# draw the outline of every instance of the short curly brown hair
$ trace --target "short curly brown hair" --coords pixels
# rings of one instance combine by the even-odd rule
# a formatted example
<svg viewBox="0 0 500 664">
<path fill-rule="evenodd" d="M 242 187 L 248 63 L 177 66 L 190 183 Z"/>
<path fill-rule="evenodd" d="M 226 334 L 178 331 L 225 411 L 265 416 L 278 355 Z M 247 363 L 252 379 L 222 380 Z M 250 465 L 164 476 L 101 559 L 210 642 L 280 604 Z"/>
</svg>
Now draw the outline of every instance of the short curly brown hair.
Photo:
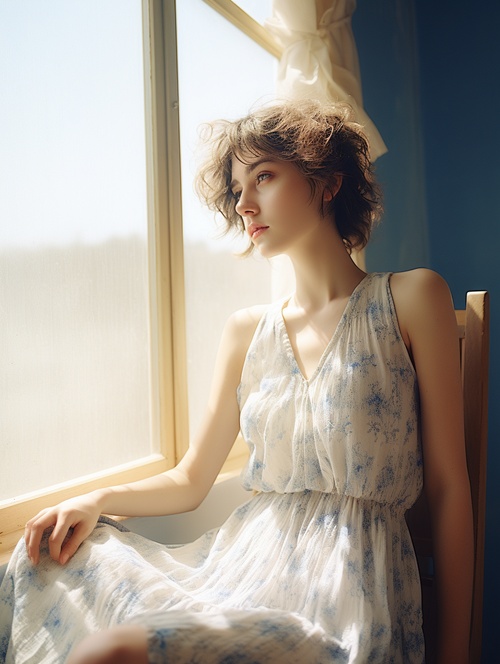
<svg viewBox="0 0 500 664">
<path fill-rule="evenodd" d="M 312 192 L 330 187 L 335 176 L 342 175 L 342 184 L 334 198 L 323 206 L 322 214 L 333 216 L 338 230 L 348 250 L 363 248 L 368 242 L 373 225 L 380 217 L 382 209 L 380 190 L 375 179 L 369 153 L 368 143 L 360 125 L 353 121 L 351 108 L 344 104 L 324 104 L 311 100 L 278 102 L 264 107 L 239 120 L 233 121 L 221 120 L 206 125 L 202 137 L 209 149 L 206 159 L 199 169 L 195 184 L 198 195 L 211 210 L 221 213 L 226 222 L 225 231 L 245 231 L 242 220 L 235 210 L 236 201 L 230 188 L 232 161 L 235 156 L 241 161 L 262 156 L 294 163 L 309 182 Z M 252 244 L 244 254 L 250 254 L 253 248 Z"/>
</svg>

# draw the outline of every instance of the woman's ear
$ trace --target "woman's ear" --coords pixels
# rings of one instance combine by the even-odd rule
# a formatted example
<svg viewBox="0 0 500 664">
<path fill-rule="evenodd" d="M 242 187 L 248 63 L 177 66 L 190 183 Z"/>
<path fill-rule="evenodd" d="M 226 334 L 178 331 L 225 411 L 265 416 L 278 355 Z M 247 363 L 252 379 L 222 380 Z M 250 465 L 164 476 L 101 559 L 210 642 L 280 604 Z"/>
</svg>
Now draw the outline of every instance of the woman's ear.
<svg viewBox="0 0 500 664">
<path fill-rule="evenodd" d="M 343 178 L 341 174 L 337 174 L 331 179 L 331 183 L 325 187 L 323 195 L 323 201 L 324 203 L 332 201 L 334 199 L 341 187 Z"/>
</svg>

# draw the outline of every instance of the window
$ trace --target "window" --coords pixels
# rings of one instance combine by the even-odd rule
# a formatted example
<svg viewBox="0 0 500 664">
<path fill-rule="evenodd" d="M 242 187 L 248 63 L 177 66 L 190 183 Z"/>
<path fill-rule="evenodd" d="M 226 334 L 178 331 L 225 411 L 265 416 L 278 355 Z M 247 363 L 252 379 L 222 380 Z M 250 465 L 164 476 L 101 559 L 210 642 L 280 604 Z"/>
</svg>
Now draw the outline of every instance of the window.
<svg viewBox="0 0 500 664">
<path fill-rule="evenodd" d="M 245 262 L 230 255 L 239 247 L 215 240 L 214 222 L 193 198 L 196 125 L 207 119 L 241 115 L 257 100 L 272 97 L 275 59 L 263 47 L 265 31 L 233 2 L 178 1 L 176 24 L 174 0 L 42 0 L 0 4 L 0 64 L 5 93 L 0 101 L 1 126 L 0 183 L 0 238 L 3 323 L 0 330 L 0 433 L 2 460 L 0 551 L 10 549 L 28 517 L 43 506 L 100 485 L 128 481 L 171 467 L 182 453 L 203 409 L 220 330 L 230 310 L 270 298 L 270 267 L 253 259 Z M 180 52 L 175 51 L 176 25 Z"/>
</svg>

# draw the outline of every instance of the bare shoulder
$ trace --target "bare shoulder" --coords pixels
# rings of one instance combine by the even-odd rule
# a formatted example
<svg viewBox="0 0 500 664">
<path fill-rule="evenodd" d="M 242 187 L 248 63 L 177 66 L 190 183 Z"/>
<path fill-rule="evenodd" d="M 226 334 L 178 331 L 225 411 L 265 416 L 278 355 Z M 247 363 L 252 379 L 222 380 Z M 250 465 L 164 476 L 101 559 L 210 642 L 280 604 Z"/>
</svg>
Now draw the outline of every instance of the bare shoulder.
<svg viewBox="0 0 500 664">
<path fill-rule="evenodd" d="M 248 333 L 253 335 L 258 324 L 264 313 L 269 307 L 269 305 L 257 305 L 235 311 L 228 319 L 228 323 L 236 327 L 240 333 Z"/>
<path fill-rule="evenodd" d="M 267 309 L 269 305 L 258 305 L 235 311 L 228 319 L 224 328 L 221 344 L 233 358 L 240 363 L 243 361 L 260 320 Z"/>
<path fill-rule="evenodd" d="M 448 327 L 455 322 L 453 303 L 449 287 L 444 278 L 434 271 L 424 268 L 419 268 L 413 270 L 392 274 L 390 282 L 391 290 L 402 335 L 406 342 L 411 344 L 412 338 L 424 329 L 430 334 Z"/>
<path fill-rule="evenodd" d="M 235 311 L 229 318 L 226 324 L 226 327 L 241 340 L 247 340 L 249 344 L 262 317 L 269 305 L 256 305 L 251 307 L 246 308 Z"/>
<path fill-rule="evenodd" d="M 449 297 L 449 289 L 447 284 L 443 277 L 436 272 L 426 268 L 419 268 L 407 271 L 395 273 L 391 275 L 391 290 L 395 299 L 402 298 L 403 300 L 409 297 L 426 300 L 434 295 L 438 297 L 444 296 Z"/>
</svg>

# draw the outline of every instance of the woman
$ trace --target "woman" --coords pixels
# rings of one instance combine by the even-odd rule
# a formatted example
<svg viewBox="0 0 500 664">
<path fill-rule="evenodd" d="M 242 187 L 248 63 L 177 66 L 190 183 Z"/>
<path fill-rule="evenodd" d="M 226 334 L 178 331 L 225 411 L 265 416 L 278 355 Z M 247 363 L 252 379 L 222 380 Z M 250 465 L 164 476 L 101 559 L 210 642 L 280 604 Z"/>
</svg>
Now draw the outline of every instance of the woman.
<svg viewBox="0 0 500 664">
<path fill-rule="evenodd" d="M 380 208 L 365 137 L 344 107 L 308 102 L 273 104 L 237 122 L 215 123 L 210 136 L 212 151 L 199 176 L 198 187 L 207 204 L 225 217 L 228 227 L 240 229 L 263 257 L 288 254 L 295 272 L 296 290 L 282 302 L 235 312 L 223 331 L 205 422 L 179 466 L 161 475 L 128 485 L 96 491 L 41 512 L 26 524 L 25 547 L 19 546 L 9 568 L 0 599 L 16 608 L 7 661 L 30 661 L 29 652 L 37 652 L 38 661 L 64 661 L 73 644 L 69 664 L 125 662 L 424 662 L 418 571 L 404 516 L 421 491 L 423 475 L 433 515 L 441 609 L 440 664 L 467 662 L 472 576 L 472 520 L 464 446 L 456 324 L 449 290 L 438 274 L 422 269 L 396 274 L 365 274 L 351 259 L 351 250 L 365 246 Z M 221 528 L 184 547 L 168 549 L 99 521 L 101 513 L 132 516 L 179 513 L 195 508 L 209 491 L 240 429 L 250 449 L 250 459 L 242 474 L 243 485 L 257 494 L 235 512 Z"/>
</svg>

